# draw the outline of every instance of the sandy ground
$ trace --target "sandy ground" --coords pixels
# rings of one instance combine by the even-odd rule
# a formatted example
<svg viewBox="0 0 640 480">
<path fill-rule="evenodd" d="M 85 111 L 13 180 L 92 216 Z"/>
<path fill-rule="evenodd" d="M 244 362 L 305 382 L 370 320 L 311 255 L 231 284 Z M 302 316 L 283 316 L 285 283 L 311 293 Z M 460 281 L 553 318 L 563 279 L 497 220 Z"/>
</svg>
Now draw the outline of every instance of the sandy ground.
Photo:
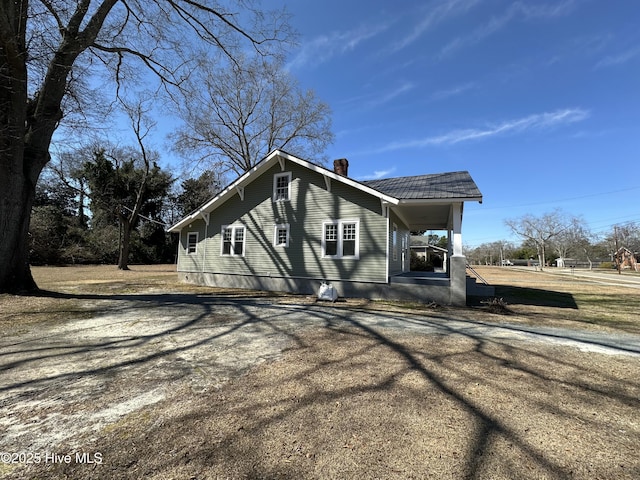
<svg viewBox="0 0 640 480">
<path fill-rule="evenodd" d="M 80 296 L 91 317 L 50 323 L 14 324 L 4 329 L 0 344 L 0 474 L 5 478 L 612 478 L 640 478 L 640 336 L 627 334 L 534 326 L 489 315 L 480 316 L 468 309 L 434 309 L 426 311 L 372 311 L 345 304 L 335 306 L 300 297 L 284 298 L 237 297 L 214 294 L 174 294 L 153 286 L 148 293 Z"/>
</svg>

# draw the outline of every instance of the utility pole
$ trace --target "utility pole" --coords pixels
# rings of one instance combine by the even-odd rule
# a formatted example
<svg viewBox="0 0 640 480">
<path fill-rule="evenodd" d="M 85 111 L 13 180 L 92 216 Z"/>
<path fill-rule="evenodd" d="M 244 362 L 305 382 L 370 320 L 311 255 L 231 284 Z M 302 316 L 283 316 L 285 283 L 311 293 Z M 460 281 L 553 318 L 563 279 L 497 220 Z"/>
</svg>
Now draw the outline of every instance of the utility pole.
<svg viewBox="0 0 640 480">
<path fill-rule="evenodd" d="M 616 266 L 617 268 L 618 274 L 621 274 L 621 264 L 619 256 L 619 252 L 618 237 L 617 225 L 614 225 L 614 234 L 615 250 L 616 248 L 615 255 Z"/>
</svg>

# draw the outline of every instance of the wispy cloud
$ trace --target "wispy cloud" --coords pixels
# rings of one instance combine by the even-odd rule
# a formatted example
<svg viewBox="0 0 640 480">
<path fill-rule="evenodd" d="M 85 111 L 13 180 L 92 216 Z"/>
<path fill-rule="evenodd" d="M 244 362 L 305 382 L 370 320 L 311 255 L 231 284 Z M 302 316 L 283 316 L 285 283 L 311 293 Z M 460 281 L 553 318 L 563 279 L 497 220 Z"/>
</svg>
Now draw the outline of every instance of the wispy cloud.
<svg viewBox="0 0 640 480">
<path fill-rule="evenodd" d="M 373 174 L 366 175 L 364 176 L 358 177 L 358 180 L 362 181 L 367 180 L 375 180 L 386 177 L 392 173 L 396 170 L 396 167 L 392 167 L 392 168 L 385 170 L 374 171 Z"/>
<path fill-rule="evenodd" d="M 292 69 L 304 67 L 315 67 L 332 59 L 333 57 L 344 54 L 357 48 L 363 42 L 378 35 L 389 28 L 391 22 L 383 24 L 379 24 L 374 26 L 364 26 L 347 31 L 335 31 L 325 35 L 318 36 L 303 44 L 295 57 L 291 60 L 287 66 L 288 69 Z"/>
<path fill-rule="evenodd" d="M 371 108 L 372 107 L 378 107 L 382 105 L 390 102 L 399 96 L 414 89 L 416 85 L 411 82 L 405 82 L 395 89 L 385 94 L 375 98 L 367 102 L 366 106 Z"/>
<path fill-rule="evenodd" d="M 446 0 L 438 3 L 435 7 L 428 5 L 424 15 L 420 20 L 406 36 L 391 46 L 391 52 L 396 52 L 410 45 L 416 41 L 432 28 L 447 19 L 455 16 L 464 14 L 474 6 L 479 3 L 479 0 Z"/>
<path fill-rule="evenodd" d="M 476 88 L 476 84 L 472 82 L 470 82 L 463 84 L 454 86 L 448 89 L 437 91 L 431 94 L 429 98 L 433 101 L 440 101 L 452 97 L 459 95 L 469 90 Z"/>
<path fill-rule="evenodd" d="M 628 62 L 640 56 L 640 45 L 638 45 L 615 55 L 611 55 L 606 57 L 601 60 L 596 64 L 595 68 L 610 67 L 620 65 Z"/>
<path fill-rule="evenodd" d="M 376 149 L 376 153 L 381 153 L 410 148 L 421 148 L 429 146 L 441 146 L 454 145 L 459 143 L 512 134 L 522 133 L 527 131 L 547 129 L 575 123 L 586 120 L 590 115 L 589 111 L 577 108 L 573 108 L 537 114 L 480 128 L 462 129 L 454 130 L 445 134 L 401 142 L 393 142 Z"/>
<path fill-rule="evenodd" d="M 560 2 L 544 5 L 533 5 L 519 1 L 510 5 L 505 12 L 498 16 L 494 16 L 486 23 L 477 28 L 467 35 L 461 36 L 456 38 L 442 48 L 440 53 L 440 57 L 445 57 L 465 46 L 477 43 L 499 31 L 514 20 L 549 19 L 565 16 L 573 10 L 577 2 L 576 0 L 565 0 Z"/>
</svg>

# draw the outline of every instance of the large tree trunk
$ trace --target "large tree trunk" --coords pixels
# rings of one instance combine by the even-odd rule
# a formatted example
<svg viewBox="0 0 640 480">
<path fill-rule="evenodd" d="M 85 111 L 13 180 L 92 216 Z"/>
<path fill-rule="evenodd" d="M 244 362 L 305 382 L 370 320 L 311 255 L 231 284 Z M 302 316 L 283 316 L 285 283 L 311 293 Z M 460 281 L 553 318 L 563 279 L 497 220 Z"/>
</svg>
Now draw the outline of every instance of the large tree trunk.
<svg viewBox="0 0 640 480">
<path fill-rule="evenodd" d="M 13 293 L 23 293 L 38 290 L 31 274 L 28 258 L 29 252 L 29 230 L 31 209 L 35 196 L 35 185 L 18 172 L 8 175 L 4 168 L 0 175 L 0 190 L 1 194 L 0 207 L 0 267 L 0 292 Z"/>
<path fill-rule="evenodd" d="M 0 52 L 0 293 L 15 293 L 33 290 L 37 288 L 31 274 L 28 261 L 29 243 L 28 235 L 31 209 L 35 196 L 35 183 L 40 172 L 38 168 L 26 163 L 25 139 L 28 111 L 31 105 L 27 100 L 27 71 L 24 59 L 25 49 L 26 2 L 3 2 L 0 11 L 2 18 L 0 30 L 1 35 Z"/>
<path fill-rule="evenodd" d="M 131 232 L 133 227 L 131 223 L 128 218 L 121 218 L 122 237 L 119 252 L 118 268 L 121 270 L 129 270 L 128 263 L 129 254 L 130 250 L 130 246 Z"/>
</svg>

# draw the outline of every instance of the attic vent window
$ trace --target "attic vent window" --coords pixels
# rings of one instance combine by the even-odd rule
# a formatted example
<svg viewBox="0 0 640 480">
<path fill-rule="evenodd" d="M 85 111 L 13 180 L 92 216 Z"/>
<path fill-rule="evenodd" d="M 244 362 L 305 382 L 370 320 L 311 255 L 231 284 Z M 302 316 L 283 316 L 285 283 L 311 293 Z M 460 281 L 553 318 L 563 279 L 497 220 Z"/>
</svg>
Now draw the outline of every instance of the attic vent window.
<svg viewBox="0 0 640 480">
<path fill-rule="evenodd" d="M 274 175 L 273 190 L 273 201 L 289 201 L 291 198 L 291 172 L 287 172 Z"/>
</svg>

